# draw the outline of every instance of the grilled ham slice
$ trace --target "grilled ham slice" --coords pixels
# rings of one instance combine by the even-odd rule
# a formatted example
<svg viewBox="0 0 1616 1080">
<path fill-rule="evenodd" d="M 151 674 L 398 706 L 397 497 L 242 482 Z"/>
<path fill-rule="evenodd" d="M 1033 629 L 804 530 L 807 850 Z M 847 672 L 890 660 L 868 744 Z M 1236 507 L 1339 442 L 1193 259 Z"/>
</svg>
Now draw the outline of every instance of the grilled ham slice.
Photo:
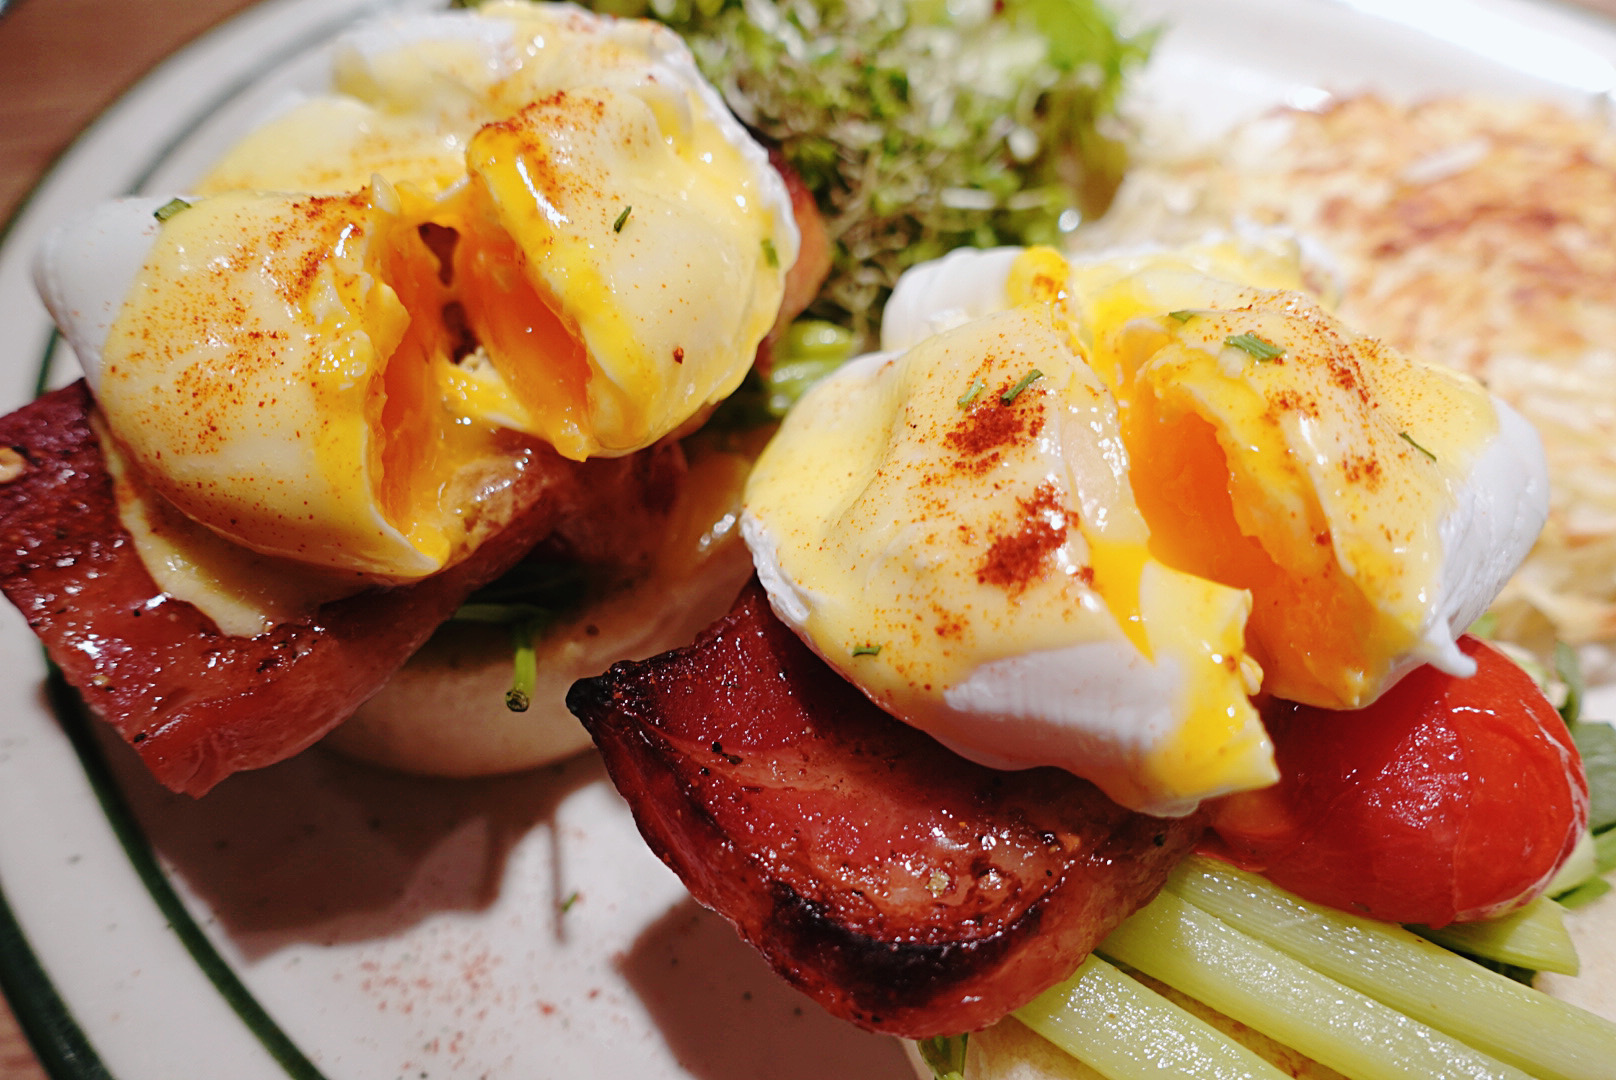
<svg viewBox="0 0 1616 1080">
<path fill-rule="evenodd" d="M 496 511 L 504 524 L 462 562 L 417 584 L 366 590 L 251 638 L 225 636 L 194 606 L 165 596 L 152 580 L 119 518 L 109 475 L 90 421 L 91 399 L 82 382 L 44 397 L 0 420 L 0 447 L 9 448 L 9 466 L 0 476 L 0 588 L 23 614 L 69 682 L 80 690 L 89 706 L 134 746 L 158 780 L 174 790 L 199 796 L 236 770 L 261 767 L 291 756 L 316 741 L 374 693 L 470 592 L 505 572 L 603 482 L 593 469 L 568 463 L 537 443 L 512 448 L 523 465 Z M 606 461 L 595 470 L 633 467 Z"/>
<path fill-rule="evenodd" d="M 619 663 L 603 676 L 575 683 L 567 703 L 589 729 L 650 847 L 680 876 L 696 899 L 727 917 L 782 975 L 833 1013 L 873 1030 L 914 1038 L 982 1029 L 1067 975 L 1110 929 L 1150 898 L 1202 832 L 1201 819 L 1159 820 L 1122 809 L 1088 783 L 1055 768 L 1009 773 L 978 767 L 883 712 L 806 648 L 773 614 L 755 581 L 726 616 L 690 646 L 641 663 Z"/>
</svg>

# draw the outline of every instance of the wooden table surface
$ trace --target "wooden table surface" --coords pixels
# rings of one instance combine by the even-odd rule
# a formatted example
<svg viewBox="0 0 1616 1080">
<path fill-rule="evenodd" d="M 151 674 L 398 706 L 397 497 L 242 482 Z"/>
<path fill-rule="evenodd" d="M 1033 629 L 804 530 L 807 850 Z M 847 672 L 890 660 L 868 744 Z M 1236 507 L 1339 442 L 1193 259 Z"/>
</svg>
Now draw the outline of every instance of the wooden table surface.
<svg viewBox="0 0 1616 1080">
<path fill-rule="evenodd" d="M 5 222 L 33 184 L 84 125 L 162 57 L 247 5 L 253 0 L 10 0 L 0 15 L 0 222 Z M 0 1080 L 46 1080 L 4 1002 L 0 999 Z M 1616 0 L 1582 0 L 1587 5 L 1616 15 Z"/>
</svg>

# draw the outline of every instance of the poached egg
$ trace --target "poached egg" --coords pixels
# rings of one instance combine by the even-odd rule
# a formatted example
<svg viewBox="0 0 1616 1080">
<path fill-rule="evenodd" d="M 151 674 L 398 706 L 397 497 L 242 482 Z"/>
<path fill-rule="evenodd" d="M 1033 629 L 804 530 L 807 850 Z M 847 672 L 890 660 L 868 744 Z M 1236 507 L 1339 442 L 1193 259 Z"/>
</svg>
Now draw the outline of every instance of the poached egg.
<svg viewBox="0 0 1616 1080">
<path fill-rule="evenodd" d="M 569 459 L 630 454 L 680 430 L 737 387 L 775 318 L 799 240 L 784 182 L 699 73 L 680 39 L 657 24 L 592 15 L 568 4 L 501 3 L 479 9 L 385 20 L 360 27 L 337 44 L 332 93 L 296 104 L 250 134 L 184 199 L 128 199 L 98 208 L 48 237 L 35 266 L 40 292 L 86 370 L 105 424 L 109 453 L 127 466 L 126 507 L 159 496 L 162 534 L 134 529 L 148 565 L 171 569 L 165 588 L 212 613 L 228 633 L 262 630 L 297 600 L 226 616 L 206 584 L 242 576 L 220 562 L 275 557 L 358 586 L 421 579 L 464 557 L 496 523 L 484 520 L 493 495 L 531 461 L 533 438 Z"/>
</svg>

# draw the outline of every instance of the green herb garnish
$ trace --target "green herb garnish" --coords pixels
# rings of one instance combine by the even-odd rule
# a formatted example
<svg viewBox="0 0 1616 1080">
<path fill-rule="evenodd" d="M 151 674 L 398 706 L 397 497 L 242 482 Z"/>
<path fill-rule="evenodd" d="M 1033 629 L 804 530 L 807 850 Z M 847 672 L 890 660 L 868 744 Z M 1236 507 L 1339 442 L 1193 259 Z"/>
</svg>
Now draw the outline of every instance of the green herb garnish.
<svg viewBox="0 0 1616 1080">
<path fill-rule="evenodd" d="M 540 615 L 554 615 L 576 607 L 583 601 L 589 588 L 585 569 L 580 563 L 550 561 L 534 558 L 519 563 L 499 578 L 474 592 L 452 617 L 462 621 L 489 622 L 508 622 L 531 619 Z"/>
<path fill-rule="evenodd" d="M 1033 369 L 1013 386 L 1002 394 L 1000 399 L 1003 405 L 1011 405 L 1031 383 L 1043 377 L 1043 373 L 1037 369 Z"/>
<path fill-rule="evenodd" d="M 580 895 L 578 891 L 573 891 L 560 903 L 560 912 L 565 915 L 576 904 L 579 899 Z"/>
<path fill-rule="evenodd" d="M 770 268 L 778 268 L 780 264 L 778 252 L 771 238 L 764 238 L 761 243 L 765 261 Z"/>
<path fill-rule="evenodd" d="M 986 383 L 978 377 L 957 401 L 958 406 L 962 409 L 968 409 L 986 388 Z"/>
<path fill-rule="evenodd" d="M 1554 653 L 1554 670 L 1557 677 L 1567 690 L 1559 711 L 1567 725 L 1574 725 L 1579 721 L 1585 687 L 1578 655 L 1575 649 L 1563 641 L 1556 641 Z"/>
<path fill-rule="evenodd" d="M 850 358 L 855 346 L 853 335 L 847 328 L 822 320 L 800 319 L 791 325 L 782 339 L 775 344 L 772 364 L 766 375 L 756 366 L 749 371 L 740 388 L 720 405 L 707 426 L 715 430 L 747 430 L 780 420 L 811 387 Z"/>
<path fill-rule="evenodd" d="M 627 221 L 632 211 L 632 205 L 624 207 L 613 223 L 613 229 L 614 233 L 620 233 Z"/>
<path fill-rule="evenodd" d="M 1275 344 L 1251 332 L 1227 336 L 1223 345 L 1243 350 L 1259 362 L 1270 362 L 1284 355 L 1286 351 L 1284 347 Z"/>
<path fill-rule="evenodd" d="M 868 655 L 872 656 L 877 655 L 881 652 L 882 646 L 878 644 L 864 644 L 866 645 L 855 646 L 852 650 L 851 655 L 855 657 Z"/>
<path fill-rule="evenodd" d="M 508 709 L 513 712 L 526 712 L 530 706 L 536 687 L 536 655 L 534 647 L 534 638 L 538 625 L 536 621 L 519 621 L 511 624 L 512 643 L 514 655 L 512 684 L 506 693 L 505 702 Z"/>
<path fill-rule="evenodd" d="M 924 1063 L 932 1070 L 935 1080 L 962 1080 L 965 1063 L 965 1056 L 969 1035 L 931 1037 L 917 1040 L 916 1047 Z"/>
<path fill-rule="evenodd" d="M 552 614 L 551 610 L 539 605 L 524 603 L 464 603 L 451 617 L 454 621 L 486 624 L 503 625 L 547 618 Z"/>
<path fill-rule="evenodd" d="M 1589 815 L 1589 829 L 1597 835 L 1616 826 L 1616 728 L 1602 722 L 1578 722 L 1570 731 L 1580 754 L 1588 781 L 1590 802 Z"/>
<path fill-rule="evenodd" d="M 1197 312 L 1189 309 L 1182 309 L 1167 313 L 1169 317 L 1181 323 L 1186 322 L 1197 314 Z"/>
<path fill-rule="evenodd" d="M 171 199 L 156 209 L 153 215 L 158 222 L 165 223 L 184 210 L 189 208 L 192 204 L 182 199 L 176 197 Z"/>
<path fill-rule="evenodd" d="M 1437 461 L 1436 455 L 1413 439 L 1406 431 L 1398 433 L 1400 438 L 1416 449 L 1433 463 Z"/>
<path fill-rule="evenodd" d="M 518 713 L 529 709 L 536 684 L 536 657 L 534 643 L 559 617 L 581 605 L 588 591 L 585 569 L 580 564 L 529 559 L 517 564 L 502 577 L 476 591 L 450 617 L 455 622 L 508 626 L 514 654 L 512 683 L 505 696 L 506 707 Z"/>
</svg>

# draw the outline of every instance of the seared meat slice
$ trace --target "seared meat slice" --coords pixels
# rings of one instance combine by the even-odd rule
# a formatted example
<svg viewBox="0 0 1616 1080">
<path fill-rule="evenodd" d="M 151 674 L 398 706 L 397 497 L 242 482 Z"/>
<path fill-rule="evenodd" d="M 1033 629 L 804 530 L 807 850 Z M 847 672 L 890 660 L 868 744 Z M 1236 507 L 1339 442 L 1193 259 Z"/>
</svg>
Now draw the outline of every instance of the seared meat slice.
<svg viewBox="0 0 1616 1080">
<path fill-rule="evenodd" d="M 730 613 L 690 647 L 574 684 L 568 704 L 589 728 L 650 846 L 681 877 L 696 899 L 726 916 L 784 977 L 836 1014 L 877 1031 L 917 1038 L 980 1029 L 1067 975 L 1111 928 L 1151 897 L 1202 831 L 1201 819 L 1162 820 L 1124 810 L 1085 781 L 1053 768 L 1001 773 L 969 762 L 883 712 L 805 647 L 773 614 L 755 583 Z"/>
<path fill-rule="evenodd" d="M 300 751 L 330 730 L 380 687 L 471 591 L 502 574 L 553 528 L 590 484 L 575 467 L 538 445 L 518 452 L 525 462 L 501 509 L 502 527 L 462 562 L 414 585 L 366 590 L 252 638 L 224 636 L 195 606 L 166 597 L 152 580 L 119 518 L 107 469 L 89 421 L 90 397 L 80 382 L 0 418 L 0 446 L 11 450 L 0 487 L 0 589 L 22 612 L 70 683 L 80 689 L 90 707 L 135 747 L 159 781 L 177 791 L 200 795 L 234 771 L 268 765 Z"/>
</svg>

